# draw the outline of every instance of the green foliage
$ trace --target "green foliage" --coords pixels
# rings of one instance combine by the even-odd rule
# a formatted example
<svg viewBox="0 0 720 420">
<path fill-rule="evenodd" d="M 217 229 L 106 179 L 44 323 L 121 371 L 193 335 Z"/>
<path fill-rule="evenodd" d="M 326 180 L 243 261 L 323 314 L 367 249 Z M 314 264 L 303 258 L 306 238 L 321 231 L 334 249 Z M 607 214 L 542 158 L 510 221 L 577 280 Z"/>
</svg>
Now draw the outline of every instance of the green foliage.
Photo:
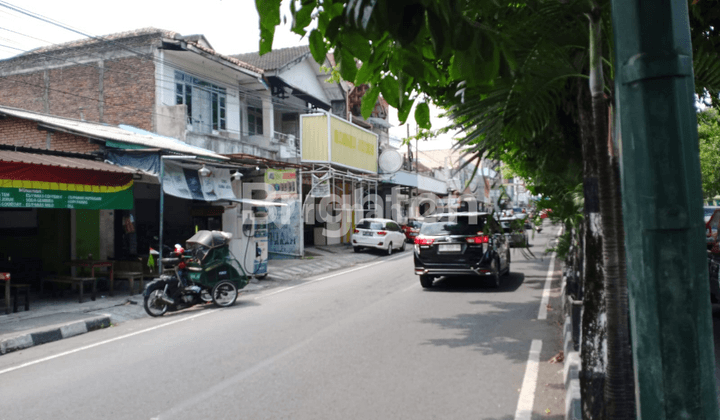
<svg viewBox="0 0 720 420">
<path fill-rule="evenodd" d="M 706 104 L 720 110 L 720 8 L 718 8 L 717 2 L 704 0 L 689 0 L 689 16 L 693 54 L 693 66 L 695 77 L 695 87 L 698 97 L 703 98 Z"/>
<path fill-rule="evenodd" d="M 566 260 L 566 258 L 569 254 L 574 241 L 573 235 L 573 231 L 564 231 L 557 239 L 555 246 L 548 248 L 545 253 L 555 252 L 558 259 L 562 260 Z"/>
<path fill-rule="evenodd" d="M 256 7 L 260 16 L 262 17 L 260 21 L 260 44 L 259 49 L 260 55 L 271 51 L 275 28 L 281 22 L 279 9 L 281 0 L 256 0 Z"/>
<path fill-rule="evenodd" d="M 375 106 L 379 96 L 380 92 L 380 88 L 376 86 L 371 86 L 369 90 L 363 96 L 361 100 L 361 112 L 364 118 L 369 118 Z"/>
<path fill-rule="evenodd" d="M 536 204 L 538 211 L 545 209 L 553 209 L 548 214 L 548 218 L 553 222 L 560 223 L 567 228 L 571 228 L 576 229 L 580 227 L 583 219 L 583 210 L 584 200 L 582 184 L 578 184 L 574 189 L 555 194 L 550 197 L 542 197 Z"/>
<path fill-rule="evenodd" d="M 290 5 L 293 18 L 292 30 L 302 36 L 309 32 L 310 49 L 315 60 L 322 63 L 326 52 L 333 51 L 339 64 L 340 73 L 345 80 L 358 84 L 366 83 L 372 86 L 378 86 L 388 103 L 399 110 L 400 121 L 404 123 L 418 94 L 422 92 L 434 98 L 461 82 L 469 86 L 490 84 L 502 71 L 512 67 L 510 51 L 501 51 L 500 34 L 489 25 L 481 24 L 485 19 L 494 19 L 496 6 L 486 2 L 408 0 L 293 0 Z M 261 53 L 269 51 L 275 26 L 279 24 L 279 0 L 265 1 L 257 0 L 261 32 Z M 310 29 L 311 17 L 317 20 L 317 29 Z M 359 72 L 354 60 L 363 63 Z"/>
<path fill-rule="evenodd" d="M 698 131 L 703 198 L 707 200 L 720 194 L 720 119 L 716 110 L 712 109 L 698 113 Z"/>
<path fill-rule="evenodd" d="M 427 129 L 431 129 L 430 114 L 429 105 L 425 102 L 421 102 L 416 105 L 415 113 L 414 117 L 417 124 L 422 128 Z"/>
<path fill-rule="evenodd" d="M 582 164 L 578 102 L 579 87 L 586 85 L 589 72 L 589 39 L 587 14 L 594 8 L 600 9 L 603 37 L 601 41 L 604 91 L 612 98 L 613 92 L 614 59 L 609 0 L 589 2 L 582 0 L 555 1 L 533 0 L 522 2 L 446 0 L 292 0 L 293 31 L 309 35 L 311 52 L 316 61 L 322 62 L 327 51 L 334 51 L 341 77 L 356 84 L 368 84 L 370 88 L 363 99 L 361 106 L 363 117 L 369 116 L 380 93 L 397 110 L 400 123 L 405 122 L 416 99 L 423 95 L 448 112 L 453 124 L 443 130 L 460 131 L 459 144 L 475 158 L 488 157 L 504 161 L 512 171 L 528 181 L 532 193 L 560 199 L 581 182 Z M 712 1 L 689 1 L 697 92 L 714 94 L 712 101 L 716 103 L 720 87 L 720 42 L 717 35 L 720 25 L 720 10 Z M 260 16 L 261 52 L 268 51 L 274 28 L 279 22 L 279 0 L 256 0 Z M 429 132 L 429 118 L 424 101 L 416 107 L 415 116 L 426 137 Z M 309 16 L 318 23 L 313 30 Z"/>
</svg>

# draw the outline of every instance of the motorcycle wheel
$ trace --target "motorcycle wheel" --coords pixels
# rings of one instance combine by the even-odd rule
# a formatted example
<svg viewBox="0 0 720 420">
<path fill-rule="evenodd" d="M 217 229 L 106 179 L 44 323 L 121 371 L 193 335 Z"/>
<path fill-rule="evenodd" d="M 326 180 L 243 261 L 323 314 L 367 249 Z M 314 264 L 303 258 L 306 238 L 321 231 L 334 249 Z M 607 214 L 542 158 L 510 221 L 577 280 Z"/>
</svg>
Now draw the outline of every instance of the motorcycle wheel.
<svg viewBox="0 0 720 420">
<path fill-rule="evenodd" d="M 212 299 L 215 304 L 220 307 L 226 307 L 230 306 L 234 304 L 237 298 L 238 294 L 237 288 L 234 283 L 226 280 L 218 283 L 214 286 L 211 293 Z"/>
<path fill-rule="evenodd" d="M 154 317 L 158 317 L 164 315 L 168 310 L 168 304 L 161 299 L 163 293 L 163 289 L 153 289 L 144 299 L 144 309 L 150 316 Z"/>
<path fill-rule="evenodd" d="M 213 301 L 212 297 L 209 290 L 207 289 L 202 289 L 199 295 L 200 300 L 204 303 L 209 303 Z"/>
</svg>

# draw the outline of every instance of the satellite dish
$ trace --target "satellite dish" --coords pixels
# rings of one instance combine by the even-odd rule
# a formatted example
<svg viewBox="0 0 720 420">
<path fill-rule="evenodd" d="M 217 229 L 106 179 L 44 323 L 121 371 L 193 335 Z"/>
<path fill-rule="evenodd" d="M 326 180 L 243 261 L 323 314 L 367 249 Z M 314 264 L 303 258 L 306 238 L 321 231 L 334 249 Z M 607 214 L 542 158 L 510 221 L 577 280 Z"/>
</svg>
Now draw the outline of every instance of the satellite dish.
<svg viewBox="0 0 720 420">
<path fill-rule="evenodd" d="M 383 173 L 395 173 L 402 167 L 403 161 L 402 155 L 396 150 L 392 149 L 387 149 L 383 151 L 379 157 L 379 166 Z"/>
</svg>

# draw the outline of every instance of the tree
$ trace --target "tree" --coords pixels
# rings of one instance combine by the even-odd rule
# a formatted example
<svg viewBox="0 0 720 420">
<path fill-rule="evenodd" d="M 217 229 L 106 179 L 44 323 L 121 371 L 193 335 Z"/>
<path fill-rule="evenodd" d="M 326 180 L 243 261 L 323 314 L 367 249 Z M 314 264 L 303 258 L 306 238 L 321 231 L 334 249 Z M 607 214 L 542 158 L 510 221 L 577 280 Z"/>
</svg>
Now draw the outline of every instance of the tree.
<svg viewBox="0 0 720 420">
<path fill-rule="evenodd" d="M 585 289 L 583 359 L 584 380 L 583 399 L 587 416 L 605 417 L 603 395 L 595 388 L 606 376 L 602 352 L 604 293 L 611 293 L 607 330 L 620 335 L 609 340 L 609 362 L 619 367 L 608 370 L 605 396 L 610 418 L 632 418 L 633 391 L 620 387 L 633 383 L 628 377 L 629 349 L 626 319 L 623 236 L 617 160 L 608 146 L 608 116 L 613 93 L 613 51 L 609 25 L 610 10 L 608 1 L 582 1 L 470 2 L 458 0 L 304 0 L 293 6 L 294 30 L 302 35 L 315 15 L 317 28 L 309 31 L 310 48 L 318 62 L 333 47 L 343 79 L 372 86 L 363 101 L 363 114 L 368 114 L 379 93 L 398 111 L 401 122 L 407 117 L 414 100 L 429 98 L 450 111 L 455 126 L 465 134 L 459 143 L 470 148 L 476 158 L 487 156 L 511 160 L 513 169 L 533 180 L 534 187 L 560 197 L 563 189 L 550 183 L 565 176 L 583 174 L 584 202 Z M 697 92 L 712 94 L 719 91 L 720 67 L 717 60 L 704 58 L 717 52 L 716 15 L 708 1 L 699 1 L 700 6 L 691 13 L 696 48 Z M 270 50 L 272 31 L 280 19 L 275 2 L 257 1 L 261 16 L 261 52 Z M 426 129 L 429 125 L 426 103 L 418 104 L 415 119 Z M 569 165 L 556 165 L 560 149 Z M 566 193 L 576 184 L 560 182 Z M 600 371 L 601 376 L 595 383 L 589 374 Z"/>
<path fill-rule="evenodd" d="M 702 187 L 704 198 L 707 200 L 720 195 L 720 121 L 717 110 L 713 109 L 709 109 L 698 113 L 698 130 L 700 154 L 700 161 L 702 176 Z"/>
</svg>

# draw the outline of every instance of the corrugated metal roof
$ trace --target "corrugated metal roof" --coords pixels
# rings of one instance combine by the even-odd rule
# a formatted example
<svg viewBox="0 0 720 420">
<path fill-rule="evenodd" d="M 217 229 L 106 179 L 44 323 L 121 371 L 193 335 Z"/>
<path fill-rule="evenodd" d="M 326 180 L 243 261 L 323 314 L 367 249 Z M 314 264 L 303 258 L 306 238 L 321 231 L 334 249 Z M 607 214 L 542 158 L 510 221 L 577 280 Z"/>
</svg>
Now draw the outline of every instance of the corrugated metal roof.
<svg viewBox="0 0 720 420">
<path fill-rule="evenodd" d="M 77 158 L 64 157 L 44 154 L 39 154 L 0 150 L 0 162 L 17 162 L 37 165 L 41 165 L 77 169 L 91 170 L 107 172 L 113 172 L 126 174 L 135 172 L 134 171 L 118 166 L 102 162 Z"/>
<path fill-rule="evenodd" d="M 174 138 L 162 136 L 132 127 L 132 130 L 120 127 L 82 121 L 22 110 L 15 108 L 0 106 L 0 114 L 35 121 L 48 127 L 100 140 L 110 140 L 153 148 L 157 148 L 183 154 L 189 154 L 223 160 L 230 160 L 228 158 L 209 150 L 190 145 Z"/>
</svg>

